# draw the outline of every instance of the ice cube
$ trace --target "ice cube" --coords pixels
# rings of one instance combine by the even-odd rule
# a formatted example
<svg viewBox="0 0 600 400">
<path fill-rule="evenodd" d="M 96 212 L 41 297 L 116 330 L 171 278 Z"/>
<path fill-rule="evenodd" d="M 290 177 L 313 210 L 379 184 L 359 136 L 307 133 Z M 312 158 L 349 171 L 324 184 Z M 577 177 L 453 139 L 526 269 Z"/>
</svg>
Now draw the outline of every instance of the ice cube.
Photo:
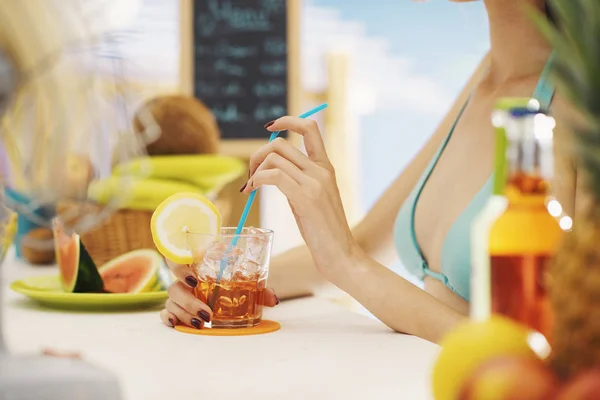
<svg viewBox="0 0 600 400">
<path fill-rule="evenodd" d="M 244 268 L 243 271 L 245 276 L 249 277 L 259 273 L 261 270 L 260 264 L 257 263 L 252 260 L 251 260 L 246 259 L 244 264 Z"/>
<path fill-rule="evenodd" d="M 216 268 L 212 265 L 210 265 L 204 262 L 203 262 L 196 266 L 196 273 L 198 277 L 202 280 L 211 279 L 216 279 L 217 277 L 218 271 L 218 267 Z"/>
<path fill-rule="evenodd" d="M 243 251 L 236 247 L 230 249 L 226 249 L 222 256 L 215 262 L 217 272 L 220 272 L 223 268 L 223 273 L 229 276 L 238 268 L 243 261 Z"/>
<path fill-rule="evenodd" d="M 266 247 L 267 242 L 267 238 L 260 229 L 252 227 L 250 227 L 247 231 L 248 239 L 248 243 L 252 243 L 252 247 Z"/>
<path fill-rule="evenodd" d="M 210 264 L 219 263 L 224 256 L 227 250 L 227 244 L 221 241 L 216 241 L 212 243 L 207 249 L 204 256 L 204 263 Z"/>
<path fill-rule="evenodd" d="M 261 264 L 263 256 L 264 248 L 259 246 L 254 246 L 250 243 L 247 243 L 244 256 L 245 260 L 245 261 L 256 264 Z"/>
<path fill-rule="evenodd" d="M 204 277 L 217 278 L 220 273 L 221 268 L 223 265 L 223 273 L 221 277 L 223 279 L 230 279 L 233 272 L 242 261 L 243 251 L 234 247 L 230 249 L 227 243 L 220 241 L 215 241 L 208 246 L 204 255 L 203 261 L 196 266 L 196 271 L 199 277 Z M 221 262 L 225 260 L 225 265 Z"/>
<path fill-rule="evenodd" d="M 263 256 L 266 250 L 266 239 L 261 236 L 248 236 L 246 241 L 245 248 L 245 261 L 260 265 L 263 263 Z M 248 228 L 248 235 L 259 235 L 260 231 L 255 228 Z"/>
</svg>

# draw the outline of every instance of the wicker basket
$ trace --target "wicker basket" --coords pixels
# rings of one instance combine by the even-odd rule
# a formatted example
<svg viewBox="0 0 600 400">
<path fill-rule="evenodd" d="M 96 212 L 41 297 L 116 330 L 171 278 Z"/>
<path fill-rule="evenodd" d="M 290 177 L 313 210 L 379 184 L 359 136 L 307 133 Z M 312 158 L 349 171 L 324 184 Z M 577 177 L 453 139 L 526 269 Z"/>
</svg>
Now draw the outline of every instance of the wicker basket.
<svg viewBox="0 0 600 400">
<path fill-rule="evenodd" d="M 156 249 L 152 239 L 150 228 L 150 222 L 152 215 L 152 211 L 140 210 L 122 209 L 112 213 L 98 225 L 82 233 L 81 240 L 96 265 L 100 266 L 121 255 L 134 250 L 145 248 Z M 72 212 L 77 215 L 82 215 L 81 204 L 64 202 L 57 209 L 58 213 L 65 216 Z M 89 204 L 85 204 L 86 212 L 93 214 L 101 213 L 102 207 Z M 77 219 L 65 218 L 66 225 L 77 223 Z"/>
<path fill-rule="evenodd" d="M 106 219 L 103 224 L 82 234 L 81 239 L 96 265 L 100 266 L 113 259 L 121 255 L 131 251 L 145 248 L 152 249 L 156 249 L 152 237 L 150 227 L 150 222 L 152 215 L 151 211 L 131 210 L 126 209 L 115 212 Z"/>
<path fill-rule="evenodd" d="M 81 240 L 96 265 L 101 266 L 107 262 L 121 255 L 134 250 L 143 249 L 156 249 L 153 240 L 150 228 L 150 223 L 153 211 L 122 209 L 112 213 L 97 226 L 81 234 Z M 231 212 L 231 203 L 227 197 L 220 196 L 215 199 L 211 199 L 219 209 L 224 221 L 228 219 Z M 77 215 L 82 215 L 81 204 L 64 202 L 56 209 L 59 214 L 67 215 L 71 211 Z M 84 207 L 91 213 L 99 213 L 103 209 L 99 206 L 87 204 Z"/>
</svg>

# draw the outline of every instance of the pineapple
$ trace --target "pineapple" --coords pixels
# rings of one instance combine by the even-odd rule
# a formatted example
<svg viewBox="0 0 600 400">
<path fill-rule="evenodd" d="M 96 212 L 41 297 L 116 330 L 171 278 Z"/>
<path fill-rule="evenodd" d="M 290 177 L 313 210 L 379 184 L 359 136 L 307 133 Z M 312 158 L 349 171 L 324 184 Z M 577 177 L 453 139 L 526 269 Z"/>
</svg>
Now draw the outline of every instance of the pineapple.
<svg viewBox="0 0 600 400">
<path fill-rule="evenodd" d="M 555 50 L 554 77 L 558 89 L 584 117 L 584 124 L 571 126 L 576 142 L 576 158 L 579 166 L 578 173 L 586 177 L 586 191 L 590 198 L 589 206 L 575 217 L 572 231 L 567 234 L 550 267 L 550 297 L 555 316 L 555 329 L 552 340 L 552 353 L 549 359 L 550 366 L 565 380 L 580 372 L 593 366 L 600 366 L 600 0 L 547 0 L 553 11 L 554 22 L 550 23 L 538 13 L 533 17 Z"/>
</svg>

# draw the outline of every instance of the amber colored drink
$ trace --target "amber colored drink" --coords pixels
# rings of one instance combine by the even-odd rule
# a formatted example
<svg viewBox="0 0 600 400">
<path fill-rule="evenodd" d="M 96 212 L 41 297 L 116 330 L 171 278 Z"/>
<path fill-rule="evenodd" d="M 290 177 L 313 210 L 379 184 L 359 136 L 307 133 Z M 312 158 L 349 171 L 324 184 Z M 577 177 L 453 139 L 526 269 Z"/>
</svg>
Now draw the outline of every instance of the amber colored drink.
<svg viewBox="0 0 600 400">
<path fill-rule="evenodd" d="M 195 289 L 195 294 L 201 301 L 212 306 L 213 313 L 212 328 L 233 328 L 250 327 L 258 325 L 261 321 L 262 315 L 264 291 L 266 284 L 266 279 L 260 279 L 259 274 L 248 276 L 244 276 L 240 274 L 235 274 L 231 280 L 223 280 L 217 285 L 216 279 L 212 278 L 203 278 L 199 281 L 199 285 Z"/>
<path fill-rule="evenodd" d="M 511 317 L 515 320 L 541 333 L 550 341 L 553 324 L 553 319 L 546 288 L 546 265 L 550 258 L 549 255 L 532 255 L 496 256 L 491 257 L 491 304 L 494 312 Z"/>
<path fill-rule="evenodd" d="M 192 266 L 199 283 L 194 290 L 194 295 L 213 310 L 213 316 L 210 323 L 210 328 L 241 328 L 257 326 L 261 322 L 264 301 L 264 291 L 267 283 L 273 236 L 273 231 L 244 226 L 240 234 L 235 227 L 223 227 L 219 235 L 197 234 L 188 234 L 188 243 L 194 258 Z"/>
<path fill-rule="evenodd" d="M 506 191 L 508 203 L 507 209 L 494 223 L 490 232 L 489 242 L 492 313 L 501 314 L 517 321 L 543 334 L 549 342 L 553 324 L 553 317 L 547 294 L 547 265 L 557 248 L 563 234 L 558 222 L 548 211 L 546 204 L 548 197 L 548 183 L 543 179 L 519 173 L 512 176 L 509 180 Z"/>
</svg>

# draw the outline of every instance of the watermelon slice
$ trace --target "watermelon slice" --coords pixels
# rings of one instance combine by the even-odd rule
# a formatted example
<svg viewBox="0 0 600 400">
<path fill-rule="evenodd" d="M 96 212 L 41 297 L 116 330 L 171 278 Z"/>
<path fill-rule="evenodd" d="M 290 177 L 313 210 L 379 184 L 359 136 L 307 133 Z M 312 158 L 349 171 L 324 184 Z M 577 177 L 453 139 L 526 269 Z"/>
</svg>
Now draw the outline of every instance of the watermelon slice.
<svg viewBox="0 0 600 400">
<path fill-rule="evenodd" d="M 78 234 L 74 233 L 70 236 L 64 232 L 64 228 L 60 222 L 55 219 L 53 225 L 55 254 L 57 263 L 59 267 L 62 286 L 66 292 L 77 293 L 95 293 L 104 291 L 104 285 L 101 277 L 92 259 L 82 243 Z"/>
<path fill-rule="evenodd" d="M 98 269 L 104 283 L 104 287 L 107 292 L 112 293 L 139 293 L 165 290 L 172 281 L 171 277 L 161 255 L 153 249 L 139 249 L 124 254 L 110 261 Z"/>
</svg>

